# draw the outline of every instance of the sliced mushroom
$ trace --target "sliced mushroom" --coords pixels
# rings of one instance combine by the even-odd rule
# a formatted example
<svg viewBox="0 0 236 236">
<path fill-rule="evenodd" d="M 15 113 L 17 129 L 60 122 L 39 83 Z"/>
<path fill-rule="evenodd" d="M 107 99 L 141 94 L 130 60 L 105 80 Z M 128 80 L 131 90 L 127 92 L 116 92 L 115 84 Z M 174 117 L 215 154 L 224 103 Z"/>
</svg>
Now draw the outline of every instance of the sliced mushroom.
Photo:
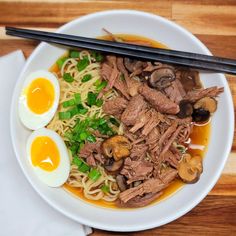
<svg viewBox="0 0 236 236">
<path fill-rule="evenodd" d="M 114 161 L 113 157 L 112 159 L 109 160 L 109 162 L 107 162 L 104 166 L 105 169 L 110 172 L 115 172 L 119 170 L 120 170 L 123 165 L 123 159 L 121 159 L 118 161 Z"/>
<path fill-rule="evenodd" d="M 125 182 L 125 177 L 124 176 L 119 174 L 119 175 L 116 176 L 116 181 L 120 190 L 121 191 L 125 191 L 127 189 L 126 180 Z"/>
<path fill-rule="evenodd" d="M 209 111 L 202 108 L 198 108 L 200 109 L 194 109 L 193 112 L 192 116 L 193 120 L 193 121 L 198 122 L 207 122 L 210 118 L 210 113 Z"/>
<path fill-rule="evenodd" d="M 191 103 L 187 100 L 182 100 L 181 102 L 180 100 L 179 106 L 180 110 L 178 114 L 177 115 L 178 117 L 182 119 L 183 118 L 185 118 L 191 116 L 193 112 L 193 107 Z"/>
<path fill-rule="evenodd" d="M 197 182 L 203 170 L 202 159 L 199 155 L 196 155 L 192 157 L 190 154 L 184 154 L 182 159 L 178 167 L 178 174 L 181 179 L 186 183 L 193 183 Z"/>
<path fill-rule="evenodd" d="M 130 154 L 131 145 L 128 139 L 125 137 L 121 135 L 117 135 L 105 140 L 102 144 L 102 149 L 105 156 L 110 158 L 112 157 L 117 161 L 121 159 L 121 158 L 128 157 Z"/>
<path fill-rule="evenodd" d="M 199 100 L 194 104 L 194 108 L 197 109 L 201 108 L 210 112 L 211 113 L 215 112 L 217 108 L 217 101 L 213 98 L 209 97 L 205 97 Z"/>
<path fill-rule="evenodd" d="M 150 79 L 148 81 L 150 87 L 159 89 L 160 90 L 165 88 L 169 86 L 170 86 L 172 81 L 175 80 L 175 75 L 174 71 L 170 68 L 162 68 L 155 70 L 151 75 Z"/>
<path fill-rule="evenodd" d="M 125 58 L 124 60 L 124 64 L 127 70 L 132 73 L 132 72 L 136 71 L 140 69 L 140 73 L 142 72 L 141 69 L 143 68 L 144 62 L 128 58 Z"/>
</svg>

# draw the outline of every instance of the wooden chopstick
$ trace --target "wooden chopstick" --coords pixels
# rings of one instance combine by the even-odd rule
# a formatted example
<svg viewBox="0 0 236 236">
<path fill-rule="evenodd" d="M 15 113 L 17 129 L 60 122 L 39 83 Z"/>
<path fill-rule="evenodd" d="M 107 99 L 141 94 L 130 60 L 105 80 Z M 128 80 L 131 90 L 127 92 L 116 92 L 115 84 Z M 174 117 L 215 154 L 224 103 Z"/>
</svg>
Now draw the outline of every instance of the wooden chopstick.
<svg viewBox="0 0 236 236">
<path fill-rule="evenodd" d="M 236 74 L 236 60 L 205 55 L 193 53 L 177 51 L 176 50 L 160 49 L 149 47 L 130 44 L 124 43 L 114 42 L 103 40 L 70 35 L 47 32 L 9 27 L 6 27 L 6 34 L 30 39 L 33 39 L 50 43 L 54 43 L 66 46 L 82 48 L 88 49 L 125 56 L 132 57 L 145 60 L 158 61 L 178 65 L 191 67 L 205 70 L 209 70 L 217 72 L 223 72 L 231 74 Z"/>
</svg>

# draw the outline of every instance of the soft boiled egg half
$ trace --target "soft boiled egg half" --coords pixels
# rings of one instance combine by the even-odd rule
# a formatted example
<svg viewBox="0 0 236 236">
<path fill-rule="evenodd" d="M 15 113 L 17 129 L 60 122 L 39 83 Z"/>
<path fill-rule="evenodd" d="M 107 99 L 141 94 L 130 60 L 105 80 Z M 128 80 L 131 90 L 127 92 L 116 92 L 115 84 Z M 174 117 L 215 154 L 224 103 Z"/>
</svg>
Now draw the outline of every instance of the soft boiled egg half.
<svg viewBox="0 0 236 236">
<path fill-rule="evenodd" d="M 27 78 L 26 77 L 23 87 L 19 100 L 19 115 L 22 122 L 27 128 L 34 130 L 41 128 L 48 124 L 53 117 L 57 109 L 59 102 L 60 92 L 60 88 L 58 80 L 55 75 L 47 71 L 42 70 L 31 73 Z"/>
<path fill-rule="evenodd" d="M 68 152 L 65 144 L 61 137 L 55 132 L 46 128 L 42 128 L 32 132 L 28 139 L 26 148 L 27 152 L 27 157 L 35 172 L 39 179 L 47 185 L 51 187 L 57 187 L 63 185 L 66 181 L 69 176 L 70 168 L 70 161 Z"/>
</svg>

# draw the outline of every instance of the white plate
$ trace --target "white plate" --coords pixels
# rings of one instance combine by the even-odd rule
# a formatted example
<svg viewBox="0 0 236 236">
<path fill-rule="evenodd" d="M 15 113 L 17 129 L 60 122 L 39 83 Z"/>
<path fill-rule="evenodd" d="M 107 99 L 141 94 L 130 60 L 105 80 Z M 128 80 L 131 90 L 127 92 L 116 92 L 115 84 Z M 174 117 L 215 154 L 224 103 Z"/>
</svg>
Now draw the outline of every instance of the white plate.
<svg viewBox="0 0 236 236">
<path fill-rule="evenodd" d="M 175 194 L 167 199 L 157 204 L 140 209 L 128 210 L 115 210 L 103 208 L 86 203 L 70 195 L 61 188 L 51 188 L 46 186 L 40 182 L 29 165 L 26 159 L 26 140 L 30 133 L 19 121 L 17 106 L 19 96 L 24 80 L 29 73 L 41 69 L 47 69 L 64 53 L 64 49 L 44 43 L 41 43 L 34 51 L 29 58 L 17 82 L 13 96 L 11 111 L 11 135 L 17 159 L 25 175 L 33 187 L 43 199 L 56 209 L 65 215 L 81 223 L 97 228 L 115 231 L 135 231 L 147 229 L 159 226 L 172 221 L 188 212 L 202 200 L 212 188 L 218 179 L 223 169 L 232 145 L 234 126 L 234 116 L 232 99 L 228 84 L 223 74 L 209 73 L 201 73 L 201 79 L 206 87 L 215 85 L 224 87 L 225 91 L 220 97 L 217 111 L 214 115 L 212 122 L 212 128 L 211 139 L 206 157 L 204 160 L 204 171 L 200 180 L 195 184 L 186 186 Z M 165 19 L 158 16 L 142 12 L 125 10 L 111 11 L 101 12 L 85 16 L 75 20 L 61 27 L 58 32 L 91 37 L 99 36 L 104 33 L 100 30 L 104 27 L 114 33 L 123 33 L 141 35 L 159 41 L 173 49 L 182 50 L 206 54 L 210 54 L 209 50 L 196 38 L 190 33 L 181 27 Z"/>
</svg>

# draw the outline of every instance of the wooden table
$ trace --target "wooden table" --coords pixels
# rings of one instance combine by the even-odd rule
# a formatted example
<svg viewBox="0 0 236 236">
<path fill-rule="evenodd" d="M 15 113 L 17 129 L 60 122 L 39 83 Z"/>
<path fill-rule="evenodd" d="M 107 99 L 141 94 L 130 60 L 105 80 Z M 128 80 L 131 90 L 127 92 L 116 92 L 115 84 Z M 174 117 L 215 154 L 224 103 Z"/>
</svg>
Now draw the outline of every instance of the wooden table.
<svg viewBox="0 0 236 236">
<path fill-rule="evenodd" d="M 236 58 L 236 1 L 232 0 L 205 0 L 200 1 L 188 0 L 136 0 L 83 0 L 79 1 L 73 0 L 45 0 L 41 1 L 37 0 L 22 0 L 18 1 L 10 0 L 0 0 L 0 56 L 18 49 L 22 49 L 27 58 L 38 43 L 21 39 L 15 39 L 7 37 L 4 33 L 4 25 L 52 30 L 71 20 L 86 14 L 103 10 L 116 9 L 132 9 L 145 11 L 154 13 L 167 18 L 181 25 L 197 36 L 215 55 L 226 57 Z M 236 235 L 236 138 L 235 138 L 229 158 L 222 175 L 216 185 L 206 198 L 196 207 L 189 213 L 177 220 L 164 226 L 157 228 L 137 233 L 132 233 L 126 234 L 107 232 L 95 229 L 92 235 L 96 236 L 101 235 L 182 235 Z M 236 76 L 227 76 L 234 99 L 236 102 Z"/>
</svg>

